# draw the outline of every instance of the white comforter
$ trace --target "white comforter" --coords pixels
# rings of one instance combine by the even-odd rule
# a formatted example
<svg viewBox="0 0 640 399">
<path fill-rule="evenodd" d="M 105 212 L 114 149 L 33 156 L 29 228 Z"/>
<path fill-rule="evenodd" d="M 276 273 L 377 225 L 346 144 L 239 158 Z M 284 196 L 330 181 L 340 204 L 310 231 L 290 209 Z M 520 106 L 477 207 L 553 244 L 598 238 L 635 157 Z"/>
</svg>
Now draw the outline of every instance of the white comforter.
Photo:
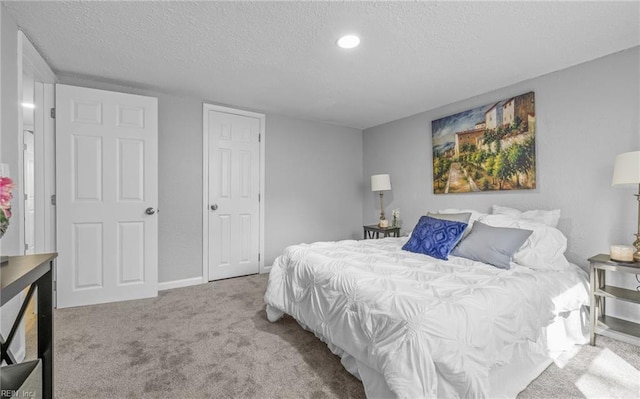
<svg viewBox="0 0 640 399">
<path fill-rule="evenodd" d="M 389 238 L 381 240 L 325 242 L 290 246 L 273 264 L 265 297 L 272 322 L 285 313 L 291 315 L 302 325 L 355 358 L 357 362 L 382 375 L 390 391 L 399 398 L 436 397 L 440 394 L 454 392 L 461 397 L 486 397 L 490 391 L 489 372 L 491 368 L 509 361 L 515 345 L 524 341 L 537 342 L 542 327 L 548 326 L 559 312 L 576 309 L 588 303 L 588 287 L 584 272 L 576 268 L 563 272 L 541 272 L 518 266 L 510 270 L 503 270 L 484 264 L 454 257 L 447 262 L 400 250 L 407 238 Z"/>
</svg>

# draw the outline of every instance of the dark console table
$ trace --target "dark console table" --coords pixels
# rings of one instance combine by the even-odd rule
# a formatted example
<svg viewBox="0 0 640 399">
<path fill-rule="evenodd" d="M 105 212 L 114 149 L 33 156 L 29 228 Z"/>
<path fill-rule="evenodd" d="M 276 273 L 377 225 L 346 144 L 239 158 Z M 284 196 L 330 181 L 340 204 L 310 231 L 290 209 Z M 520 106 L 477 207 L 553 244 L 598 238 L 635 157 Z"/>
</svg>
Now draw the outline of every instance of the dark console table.
<svg viewBox="0 0 640 399">
<path fill-rule="evenodd" d="M 8 335 L 5 340 L 0 334 L 1 359 L 9 365 L 15 364 L 16 360 L 10 351 L 9 346 L 14 337 L 26 310 L 29 301 L 37 287 L 37 307 L 38 311 L 37 326 L 37 353 L 42 363 L 42 397 L 46 399 L 53 399 L 53 319 L 52 315 L 53 305 L 53 281 L 52 277 L 53 269 L 53 262 L 58 253 L 43 254 L 7 257 L 0 265 L 0 306 L 5 304 L 11 299 L 28 287 L 28 292 Z M 21 385 L 19 380 L 16 384 Z"/>
</svg>

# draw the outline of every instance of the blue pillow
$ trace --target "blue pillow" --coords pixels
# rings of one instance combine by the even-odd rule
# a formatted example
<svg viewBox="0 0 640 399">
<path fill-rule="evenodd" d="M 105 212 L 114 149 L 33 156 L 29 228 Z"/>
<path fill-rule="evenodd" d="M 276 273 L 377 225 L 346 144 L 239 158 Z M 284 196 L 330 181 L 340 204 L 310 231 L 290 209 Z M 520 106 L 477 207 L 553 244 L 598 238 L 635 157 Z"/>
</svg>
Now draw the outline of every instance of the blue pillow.
<svg viewBox="0 0 640 399">
<path fill-rule="evenodd" d="M 407 251 L 424 254 L 438 259 L 447 260 L 449 254 L 459 241 L 468 223 L 433 218 L 428 216 L 422 216 L 413 231 L 409 240 L 402 248 Z"/>
</svg>

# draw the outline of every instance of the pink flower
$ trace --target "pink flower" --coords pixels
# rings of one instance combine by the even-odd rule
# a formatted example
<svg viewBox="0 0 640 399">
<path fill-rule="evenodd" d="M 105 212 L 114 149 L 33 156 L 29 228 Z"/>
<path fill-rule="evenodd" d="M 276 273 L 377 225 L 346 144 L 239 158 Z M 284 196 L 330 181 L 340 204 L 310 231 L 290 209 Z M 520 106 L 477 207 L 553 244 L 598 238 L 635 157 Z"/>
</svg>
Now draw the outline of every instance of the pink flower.
<svg viewBox="0 0 640 399">
<path fill-rule="evenodd" d="M 4 177 L 0 176 L 0 188 L 8 187 L 11 189 L 12 189 L 16 186 L 15 185 L 11 178 L 7 177 Z"/>
<path fill-rule="evenodd" d="M 12 189 L 15 188 L 15 185 L 11 179 L 7 177 L 0 177 L 0 202 L 10 201 L 12 197 L 11 192 Z"/>
<path fill-rule="evenodd" d="M 11 217 L 11 204 L 12 196 L 11 191 L 15 186 L 14 182 L 10 178 L 6 177 L 0 177 L 0 209 L 2 209 L 4 215 L 7 220 Z"/>
</svg>

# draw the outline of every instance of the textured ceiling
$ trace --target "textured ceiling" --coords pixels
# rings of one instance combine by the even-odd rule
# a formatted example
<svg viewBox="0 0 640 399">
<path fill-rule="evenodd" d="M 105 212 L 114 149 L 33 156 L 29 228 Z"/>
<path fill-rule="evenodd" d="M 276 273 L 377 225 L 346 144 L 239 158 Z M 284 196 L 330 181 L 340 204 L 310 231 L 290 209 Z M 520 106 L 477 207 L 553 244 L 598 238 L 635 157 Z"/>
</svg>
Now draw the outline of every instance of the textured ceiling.
<svg viewBox="0 0 640 399">
<path fill-rule="evenodd" d="M 217 103 L 359 128 L 366 128 L 417 113 L 632 47 L 640 45 L 640 2 L 245 2 L 3 2 L 4 6 L 56 72 L 61 75 L 75 75 L 200 98 Z M 361 35 L 361 46 L 353 50 L 342 50 L 334 45 L 338 37 L 346 32 Z"/>
</svg>

